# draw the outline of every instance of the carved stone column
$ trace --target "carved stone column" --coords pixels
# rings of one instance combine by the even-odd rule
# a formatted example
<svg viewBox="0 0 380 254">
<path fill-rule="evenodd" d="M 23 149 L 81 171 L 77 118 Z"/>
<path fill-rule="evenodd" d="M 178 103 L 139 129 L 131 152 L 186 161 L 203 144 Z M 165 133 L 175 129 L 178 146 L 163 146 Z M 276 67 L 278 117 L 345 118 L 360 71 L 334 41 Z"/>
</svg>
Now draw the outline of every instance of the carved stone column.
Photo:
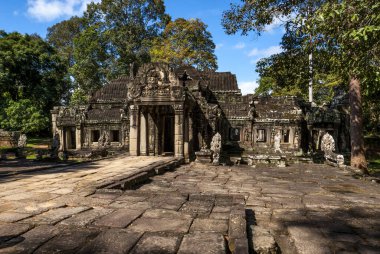
<svg viewBox="0 0 380 254">
<path fill-rule="evenodd" d="M 184 152 L 183 125 L 183 117 L 184 119 L 183 110 L 183 105 L 179 105 L 174 105 L 175 115 L 175 133 L 174 137 L 175 141 L 175 148 L 174 146 L 175 152 L 174 150 L 175 157 L 182 157 L 184 156 Z"/>
<path fill-rule="evenodd" d="M 148 155 L 148 124 L 147 115 L 145 112 L 141 112 L 140 115 L 140 155 L 144 155 L 144 156 Z"/>
<path fill-rule="evenodd" d="M 64 133 L 65 135 L 64 131 L 64 127 L 61 127 L 60 132 L 59 130 L 60 134 L 59 132 L 60 144 L 59 151 L 64 151 L 65 147 L 65 142 Z"/>
<path fill-rule="evenodd" d="M 139 155 L 139 139 L 138 135 L 139 125 L 139 120 L 138 118 L 139 114 L 139 110 L 138 106 L 134 105 L 131 105 L 130 108 L 130 144 L 129 149 L 130 155 L 135 156 Z"/>
<path fill-rule="evenodd" d="M 82 138 L 81 135 L 82 137 L 81 133 L 82 135 L 81 130 L 81 126 L 76 126 L 75 130 L 76 140 L 76 150 L 81 150 L 81 142 Z"/>
<path fill-rule="evenodd" d="M 183 126 L 184 133 L 183 137 L 184 147 L 184 158 L 186 163 L 188 163 L 190 162 L 189 153 L 189 115 L 187 112 L 184 117 L 184 128 Z"/>
</svg>

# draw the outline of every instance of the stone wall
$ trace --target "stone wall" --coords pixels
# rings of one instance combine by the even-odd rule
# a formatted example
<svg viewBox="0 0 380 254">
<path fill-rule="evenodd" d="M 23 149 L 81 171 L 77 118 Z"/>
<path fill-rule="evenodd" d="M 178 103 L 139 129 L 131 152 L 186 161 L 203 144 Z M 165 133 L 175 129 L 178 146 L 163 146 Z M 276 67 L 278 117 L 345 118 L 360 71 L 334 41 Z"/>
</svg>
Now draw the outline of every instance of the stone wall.
<svg viewBox="0 0 380 254">
<path fill-rule="evenodd" d="M 17 143 L 20 135 L 22 133 L 15 131 L 5 131 L 1 129 L 0 130 L 0 147 L 10 147 L 14 148 L 17 147 Z"/>
</svg>

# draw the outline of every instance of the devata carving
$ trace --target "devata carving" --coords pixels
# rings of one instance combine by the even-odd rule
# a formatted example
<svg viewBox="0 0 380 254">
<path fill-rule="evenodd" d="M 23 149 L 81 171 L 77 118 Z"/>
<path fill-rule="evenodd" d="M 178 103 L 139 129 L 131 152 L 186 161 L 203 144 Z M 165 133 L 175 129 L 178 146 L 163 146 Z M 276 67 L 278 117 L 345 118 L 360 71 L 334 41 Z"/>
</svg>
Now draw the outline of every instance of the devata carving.
<svg viewBox="0 0 380 254">
<path fill-rule="evenodd" d="M 219 165 L 220 158 L 220 154 L 222 145 L 222 141 L 221 136 L 219 133 L 216 133 L 213 137 L 211 143 L 210 151 L 211 150 L 213 151 L 212 158 L 213 158 L 212 163 L 216 165 Z"/>
<path fill-rule="evenodd" d="M 274 151 L 275 153 L 278 152 L 282 153 L 282 151 L 280 147 L 281 145 L 281 135 L 279 131 L 278 131 L 274 137 Z"/>
<path fill-rule="evenodd" d="M 326 153 L 326 152 L 335 151 L 335 143 L 334 139 L 329 133 L 325 133 L 322 138 L 321 143 L 321 150 Z"/>
</svg>

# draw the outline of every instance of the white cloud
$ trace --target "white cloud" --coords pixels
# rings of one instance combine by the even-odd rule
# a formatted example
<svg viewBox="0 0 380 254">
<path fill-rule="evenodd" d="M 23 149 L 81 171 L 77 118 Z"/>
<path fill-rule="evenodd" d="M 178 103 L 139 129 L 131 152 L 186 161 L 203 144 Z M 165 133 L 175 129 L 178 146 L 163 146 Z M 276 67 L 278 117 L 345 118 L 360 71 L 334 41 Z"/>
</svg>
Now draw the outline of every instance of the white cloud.
<svg viewBox="0 0 380 254">
<path fill-rule="evenodd" d="M 215 49 L 218 50 L 224 46 L 224 44 L 220 43 L 215 45 Z"/>
<path fill-rule="evenodd" d="M 47 22 L 52 21 L 58 18 L 64 17 L 68 17 L 76 15 L 80 15 L 86 10 L 87 6 L 90 2 L 100 2 L 100 0 L 28 0 L 27 6 L 28 4 L 27 14 L 32 17 L 42 22 L 46 21 Z"/>
<path fill-rule="evenodd" d="M 271 24 L 265 26 L 264 30 L 267 32 L 271 33 L 277 28 L 281 26 L 285 20 L 286 19 L 283 19 L 276 17 Z"/>
<path fill-rule="evenodd" d="M 258 83 L 255 81 L 246 81 L 244 82 L 239 82 L 239 88 L 240 88 L 243 95 L 250 94 L 254 93 L 254 90 L 258 87 Z"/>
<path fill-rule="evenodd" d="M 244 44 L 246 43 L 240 42 L 233 47 L 236 49 L 244 49 L 246 45 Z"/>
<path fill-rule="evenodd" d="M 278 54 L 278 53 L 282 52 L 282 50 L 281 46 L 277 45 L 278 46 L 271 46 L 265 49 L 259 49 L 255 48 L 251 50 L 248 54 L 248 56 L 253 57 L 257 57 L 259 56 L 263 58 L 263 57 L 267 57 L 274 54 Z"/>
</svg>

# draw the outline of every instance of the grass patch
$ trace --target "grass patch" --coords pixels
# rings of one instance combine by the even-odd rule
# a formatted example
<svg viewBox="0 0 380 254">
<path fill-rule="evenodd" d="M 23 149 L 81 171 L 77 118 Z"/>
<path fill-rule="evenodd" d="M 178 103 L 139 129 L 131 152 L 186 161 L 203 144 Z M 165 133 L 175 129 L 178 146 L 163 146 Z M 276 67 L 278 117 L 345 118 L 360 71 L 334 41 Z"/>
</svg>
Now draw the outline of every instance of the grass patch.
<svg viewBox="0 0 380 254">
<path fill-rule="evenodd" d="M 28 136 L 27 141 L 27 147 L 38 149 L 45 148 L 45 149 L 49 148 L 49 147 L 51 143 L 51 138 L 31 137 L 29 138 Z"/>
<path fill-rule="evenodd" d="M 368 161 L 368 170 L 371 174 L 380 173 L 380 158 L 378 157 L 376 158 L 370 158 Z"/>
</svg>

